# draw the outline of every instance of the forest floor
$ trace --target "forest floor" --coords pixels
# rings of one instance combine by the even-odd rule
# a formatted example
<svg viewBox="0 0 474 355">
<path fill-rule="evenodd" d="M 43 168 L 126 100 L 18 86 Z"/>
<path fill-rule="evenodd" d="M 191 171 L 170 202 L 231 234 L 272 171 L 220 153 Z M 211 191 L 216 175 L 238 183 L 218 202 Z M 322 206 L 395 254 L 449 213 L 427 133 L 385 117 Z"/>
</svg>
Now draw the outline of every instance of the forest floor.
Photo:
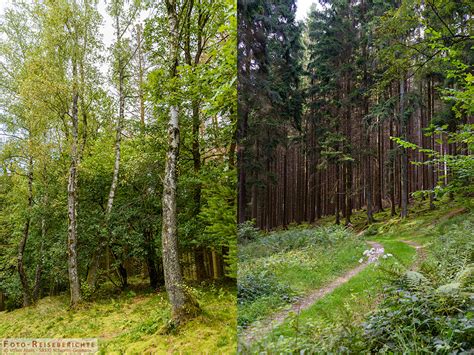
<svg viewBox="0 0 474 355">
<path fill-rule="evenodd" d="M 310 307 L 319 299 L 330 293 L 343 284 L 347 282 L 353 277 L 366 268 L 369 264 L 365 262 L 348 271 L 343 275 L 339 277 L 327 285 L 318 289 L 312 291 L 300 298 L 288 308 L 285 308 L 271 315 L 254 325 L 246 328 L 239 336 L 239 341 L 246 344 L 250 344 L 260 339 L 270 332 L 276 327 L 285 321 L 285 319 L 292 314 L 298 314 L 302 311 Z M 367 241 L 367 243 L 373 248 L 375 249 L 375 256 L 378 257 L 382 255 L 384 251 L 383 246 L 379 243 Z"/>
<path fill-rule="evenodd" d="M 322 330 L 326 327 L 342 325 L 349 319 L 353 321 L 362 320 L 366 314 L 376 308 L 382 297 L 384 286 L 390 281 L 383 264 L 390 261 L 382 260 L 381 266 L 375 263 L 369 267 L 367 263 L 357 265 L 355 261 L 363 256 L 359 247 L 352 248 L 352 254 L 344 250 L 337 252 L 338 244 L 326 248 L 326 253 L 331 254 L 333 260 L 341 260 L 340 254 L 345 255 L 344 259 L 353 261 L 345 264 L 344 268 L 335 268 L 328 274 L 323 272 L 324 281 L 317 287 L 299 292 L 300 297 L 270 312 L 262 312 L 252 323 L 240 328 L 239 349 L 241 353 L 253 352 L 259 350 L 282 349 L 282 346 L 274 345 L 283 342 L 297 342 L 301 327 L 309 323 Z M 402 220 L 398 217 L 389 217 L 389 211 L 376 214 L 376 223 L 366 228 L 363 213 L 355 214 L 353 221 L 355 228 L 350 243 L 354 243 L 354 237 L 367 248 L 371 246 L 385 249 L 380 253 L 393 255 L 392 259 L 412 270 L 417 269 L 426 255 L 426 248 L 437 234 L 440 225 L 449 223 L 468 210 L 456 203 L 440 203 L 435 210 L 430 210 L 424 203 L 412 208 L 408 219 Z M 327 218 L 321 225 L 326 225 L 334 222 Z M 290 287 L 294 286 L 289 279 L 284 277 Z M 318 277 L 316 270 L 311 270 L 313 277 Z M 305 227 L 312 231 L 321 227 Z M 247 306 L 238 306 L 245 310 Z M 312 284 L 319 284 L 313 280 Z M 290 348 L 297 347 L 292 344 Z"/>
<path fill-rule="evenodd" d="M 9 312 L 0 312 L 0 338 L 98 338 L 100 354 L 167 354 L 172 353 L 193 354 L 197 353 L 230 354 L 235 352 L 236 336 L 236 300 L 234 287 L 208 285 L 194 289 L 203 311 L 201 315 L 188 323 L 174 333 L 166 333 L 164 329 L 170 317 L 170 309 L 166 293 L 145 291 L 140 285 L 132 285 L 131 290 L 112 296 L 85 303 L 76 311 L 68 310 L 68 296 L 47 297 L 40 300 L 36 306 L 16 310 Z"/>
</svg>

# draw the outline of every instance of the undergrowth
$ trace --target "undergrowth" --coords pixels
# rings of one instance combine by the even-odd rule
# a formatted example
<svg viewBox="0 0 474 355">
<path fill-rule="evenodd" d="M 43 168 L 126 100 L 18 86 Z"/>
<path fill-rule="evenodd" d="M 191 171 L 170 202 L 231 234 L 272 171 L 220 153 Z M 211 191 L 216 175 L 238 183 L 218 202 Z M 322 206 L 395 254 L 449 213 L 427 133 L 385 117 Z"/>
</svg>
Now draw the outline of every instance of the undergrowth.
<svg viewBox="0 0 474 355">
<path fill-rule="evenodd" d="M 473 212 L 457 216 L 448 220 L 443 220 L 434 215 L 423 220 L 423 215 L 399 224 L 398 222 L 386 224 L 382 229 L 391 233 L 380 237 L 383 242 L 395 243 L 397 238 L 422 241 L 425 246 L 427 256 L 416 271 L 400 263 L 394 258 L 388 262 L 384 261 L 378 271 L 385 280 L 385 285 L 377 308 L 364 317 L 356 310 L 350 300 L 346 300 L 345 307 L 340 310 L 338 320 L 317 316 L 309 310 L 306 315 L 295 315 L 286 321 L 284 327 L 255 348 L 270 353 L 424 353 L 440 353 L 444 354 L 469 353 L 474 347 L 474 215 Z M 380 231 L 380 227 L 368 229 L 365 236 L 376 237 Z M 436 220 L 441 222 L 436 227 L 432 222 Z M 417 221 L 417 229 L 410 228 Z M 355 283 L 351 281 L 345 287 Z M 419 224 L 420 217 L 424 222 Z"/>
<path fill-rule="evenodd" d="M 244 327 L 274 312 L 278 309 L 294 301 L 308 291 L 319 287 L 335 278 L 348 269 L 356 265 L 359 256 L 365 247 L 365 243 L 354 235 L 349 229 L 339 226 L 308 228 L 308 226 L 264 234 L 245 226 L 245 240 L 239 249 L 238 294 L 238 325 Z"/>
</svg>

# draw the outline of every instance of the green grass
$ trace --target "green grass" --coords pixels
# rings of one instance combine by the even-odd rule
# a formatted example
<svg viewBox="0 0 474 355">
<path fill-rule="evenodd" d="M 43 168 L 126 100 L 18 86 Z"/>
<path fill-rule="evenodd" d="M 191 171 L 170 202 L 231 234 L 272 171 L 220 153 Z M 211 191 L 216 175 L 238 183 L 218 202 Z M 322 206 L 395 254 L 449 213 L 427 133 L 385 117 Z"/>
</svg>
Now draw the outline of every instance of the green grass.
<svg viewBox="0 0 474 355">
<path fill-rule="evenodd" d="M 270 343 L 277 342 L 281 336 L 288 338 L 295 338 L 299 331 L 298 326 L 303 325 L 321 325 L 331 324 L 335 326 L 346 322 L 348 317 L 355 319 L 360 319 L 377 304 L 379 297 L 387 278 L 382 264 L 378 266 L 374 265 L 370 265 L 331 293 L 317 301 L 313 306 L 290 318 L 272 331 L 267 338 L 262 341 L 257 347 L 265 347 Z M 403 243 L 395 241 L 384 243 L 385 252 L 395 255 L 398 260 L 408 266 L 413 261 L 415 254 L 415 250 L 409 246 Z"/>
<path fill-rule="evenodd" d="M 253 243 L 246 245 L 241 252 L 242 256 L 239 265 L 239 276 L 259 270 L 267 270 L 273 273 L 281 284 L 289 286 L 294 293 L 301 296 L 332 281 L 348 270 L 358 265 L 358 261 L 363 251 L 367 246 L 365 242 L 349 231 L 342 228 L 330 229 L 319 227 L 304 230 L 300 228 L 272 233 Z M 263 318 L 288 305 L 288 298 L 283 299 L 278 295 L 273 294 L 258 298 L 254 302 L 239 304 L 239 324 L 248 324 Z M 282 252 L 271 254 L 272 249 L 279 249 L 286 250 Z"/>
<path fill-rule="evenodd" d="M 19 338 L 31 337 L 54 338 L 99 338 L 100 352 L 106 354 L 161 354 L 179 352 L 185 354 L 205 353 L 222 354 L 235 354 L 236 342 L 236 315 L 235 288 L 209 286 L 195 289 L 200 304 L 203 310 L 202 314 L 185 325 L 174 334 L 166 334 L 164 328 L 170 317 L 170 308 L 165 292 L 153 293 L 143 292 L 139 294 L 129 291 L 115 297 L 84 304 L 76 311 L 68 311 L 68 300 L 66 296 L 47 297 L 40 300 L 36 306 L 20 309 L 10 312 L 0 312 L 0 338 L 12 337 Z"/>
<path fill-rule="evenodd" d="M 349 238 L 329 247 L 303 249 L 286 253 L 279 257 L 288 259 L 278 263 L 275 269 L 277 275 L 281 281 L 290 285 L 297 292 L 302 294 L 320 287 L 328 283 L 342 274 L 349 269 L 358 265 L 358 259 L 366 247 L 366 244 L 355 238 Z"/>
</svg>

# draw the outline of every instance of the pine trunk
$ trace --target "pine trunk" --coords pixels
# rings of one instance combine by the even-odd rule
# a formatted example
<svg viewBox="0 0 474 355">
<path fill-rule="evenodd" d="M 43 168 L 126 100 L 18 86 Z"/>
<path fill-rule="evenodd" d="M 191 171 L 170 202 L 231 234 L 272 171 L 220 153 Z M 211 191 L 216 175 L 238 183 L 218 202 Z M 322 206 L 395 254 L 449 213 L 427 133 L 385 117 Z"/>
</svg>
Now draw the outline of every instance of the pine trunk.
<svg viewBox="0 0 474 355">
<path fill-rule="evenodd" d="M 401 218 L 406 218 L 408 214 L 408 161 L 407 150 L 403 147 L 401 150 L 401 208 Z M 406 121 L 404 115 L 405 85 L 405 79 L 400 80 L 400 130 L 402 140 L 407 140 L 407 126 Z"/>
</svg>

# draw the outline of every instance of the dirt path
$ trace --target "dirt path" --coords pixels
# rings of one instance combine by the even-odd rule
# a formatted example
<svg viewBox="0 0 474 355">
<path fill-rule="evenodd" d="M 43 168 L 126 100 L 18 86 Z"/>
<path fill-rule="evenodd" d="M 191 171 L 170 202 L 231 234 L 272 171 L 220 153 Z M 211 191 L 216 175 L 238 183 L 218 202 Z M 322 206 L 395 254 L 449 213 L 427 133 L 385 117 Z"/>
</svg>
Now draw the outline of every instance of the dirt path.
<svg viewBox="0 0 474 355">
<path fill-rule="evenodd" d="M 290 313 L 290 312 L 297 313 L 297 314 L 311 306 L 319 299 L 330 293 L 338 287 L 348 281 L 368 266 L 369 262 L 365 262 L 347 272 L 324 287 L 316 290 L 305 296 L 296 303 L 292 304 L 290 308 L 282 310 L 273 314 L 267 318 L 245 329 L 239 336 L 239 341 L 242 345 L 247 346 L 259 339 L 263 338 L 266 334 L 270 333 L 272 329 L 283 323 Z M 375 251 L 373 257 L 379 257 L 384 253 L 384 249 L 382 245 L 376 242 L 367 241 Z"/>
<path fill-rule="evenodd" d="M 465 207 L 461 207 L 453 210 L 442 216 L 438 218 L 433 220 L 431 224 L 433 226 L 450 219 L 461 214 L 468 212 L 468 211 Z"/>
<path fill-rule="evenodd" d="M 413 247 L 416 249 L 417 257 L 414 263 L 412 264 L 411 269 L 413 270 L 417 270 L 426 257 L 426 251 L 425 251 L 423 246 L 411 240 L 400 240 L 400 241 Z"/>
</svg>

